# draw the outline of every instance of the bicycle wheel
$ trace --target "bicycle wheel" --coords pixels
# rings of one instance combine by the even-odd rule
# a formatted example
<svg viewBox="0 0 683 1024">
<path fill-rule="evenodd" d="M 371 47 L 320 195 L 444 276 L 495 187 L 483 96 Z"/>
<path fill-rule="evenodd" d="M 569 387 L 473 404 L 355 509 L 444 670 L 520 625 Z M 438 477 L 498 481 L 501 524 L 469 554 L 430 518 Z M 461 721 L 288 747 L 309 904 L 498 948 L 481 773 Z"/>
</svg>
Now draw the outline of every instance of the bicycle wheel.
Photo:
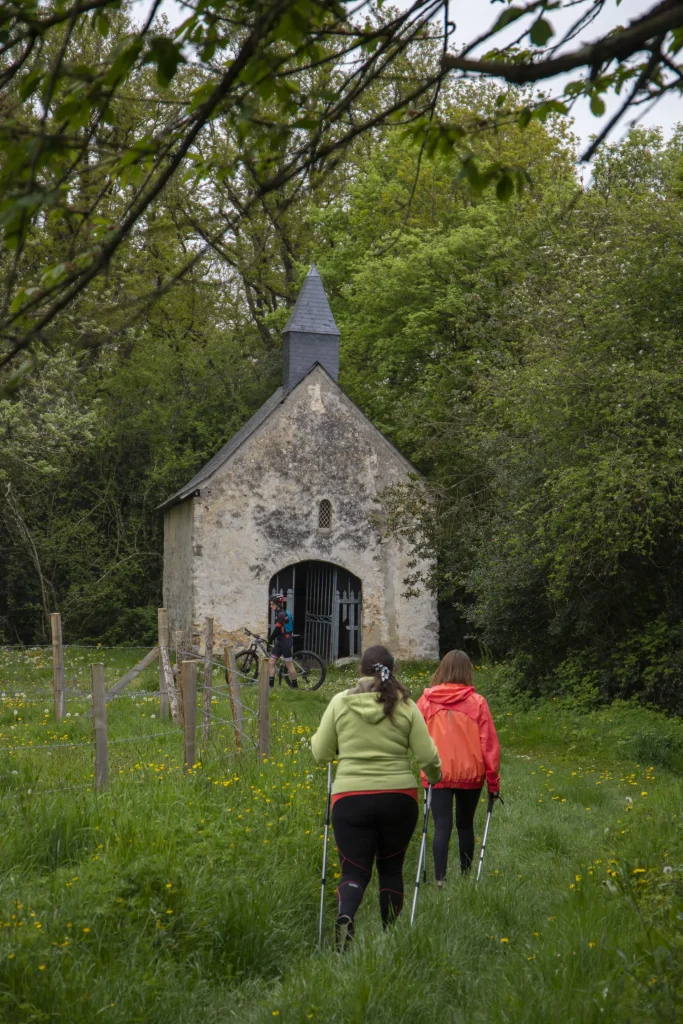
<svg viewBox="0 0 683 1024">
<path fill-rule="evenodd" d="M 236 655 L 235 661 L 239 673 L 238 682 L 244 683 L 257 682 L 259 671 L 258 659 L 255 653 L 251 650 L 246 650 Z"/>
<path fill-rule="evenodd" d="M 325 680 L 326 672 L 326 666 L 320 657 L 313 652 L 301 651 L 295 655 L 293 660 L 297 677 L 297 688 L 309 691 L 318 689 Z M 281 677 L 284 681 L 289 682 L 286 668 L 281 666 Z"/>
</svg>

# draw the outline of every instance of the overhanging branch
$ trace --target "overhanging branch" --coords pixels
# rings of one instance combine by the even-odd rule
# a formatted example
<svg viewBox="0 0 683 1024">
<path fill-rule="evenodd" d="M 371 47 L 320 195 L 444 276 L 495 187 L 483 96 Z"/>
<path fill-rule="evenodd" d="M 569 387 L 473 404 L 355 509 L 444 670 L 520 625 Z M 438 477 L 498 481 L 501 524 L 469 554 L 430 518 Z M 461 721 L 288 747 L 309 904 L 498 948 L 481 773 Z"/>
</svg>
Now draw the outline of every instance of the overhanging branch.
<svg viewBox="0 0 683 1024">
<path fill-rule="evenodd" d="M 514 85 L 526 85 L 549 79 L 582 67 L 601 67 L 615 60 L 620 61 L 626 60 L 637 52 L 650 50 L 656 39 L 683 26 L 683 2 L 679 0 L 665 0 L 642 18 L 600 40 L 563 55 L 543 60 L 514 63 L 504 60 L 473 60 L 451 54 L 444 55 L 442 65 L 445 70 L 479 74 L 502 79 Z"/>
</svg>

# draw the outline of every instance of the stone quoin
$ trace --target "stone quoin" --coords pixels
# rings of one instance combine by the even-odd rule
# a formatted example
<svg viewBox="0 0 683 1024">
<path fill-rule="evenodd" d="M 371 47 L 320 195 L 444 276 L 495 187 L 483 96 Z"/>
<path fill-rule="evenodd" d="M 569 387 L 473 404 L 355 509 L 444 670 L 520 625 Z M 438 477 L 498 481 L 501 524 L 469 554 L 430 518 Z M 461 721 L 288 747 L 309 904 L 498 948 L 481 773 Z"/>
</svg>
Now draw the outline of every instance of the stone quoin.
<svg viewBox="0 0 683 1024">
<path fill-rule="evenodd" d="M 222 449 L 187 484 L 160 507 L 164 514 L 164 598 L 171 630 L 181 630 L 201 644 L 205 617 L 213 617 L 215 644 L 244 642 L 244 627 L 263 635 L 270 626 L 269 595 L 281 593 L 294 617 L 295 648 L 313 649 L 327 661 L 356 656 L 370 644 L 385 643 L 398 658 L 438 657 L 438 618 L 435 598 L 426 591 L 406 597 L 404 580 L 416 570 L 409 550 L 400 540 L 381 538 L 376 523 L 383 491 L 416 471 L 339 387 L 339 334 L 318 270 L 312 265 L 283 334 L 283 384 Z"/>
</svg>

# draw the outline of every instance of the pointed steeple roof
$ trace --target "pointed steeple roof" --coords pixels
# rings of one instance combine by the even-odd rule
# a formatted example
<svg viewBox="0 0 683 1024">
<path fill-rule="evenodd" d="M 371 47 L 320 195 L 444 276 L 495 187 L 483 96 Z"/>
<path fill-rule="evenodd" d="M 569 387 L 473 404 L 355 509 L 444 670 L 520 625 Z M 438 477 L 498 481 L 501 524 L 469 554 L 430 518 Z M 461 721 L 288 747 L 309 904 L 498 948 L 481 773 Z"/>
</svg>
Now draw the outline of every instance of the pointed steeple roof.
<svg viewBox="0 0 683 1024">
<path fill-rule="evenodd" d="M 316 265 L 312 264 L 297 299 L 289 319 L 284 329 L 284 333 L 290 332 L 307 333 L 319 335 L 324 334 L 340 335 L 339 329 L 336 324 Z"/>
</svg>

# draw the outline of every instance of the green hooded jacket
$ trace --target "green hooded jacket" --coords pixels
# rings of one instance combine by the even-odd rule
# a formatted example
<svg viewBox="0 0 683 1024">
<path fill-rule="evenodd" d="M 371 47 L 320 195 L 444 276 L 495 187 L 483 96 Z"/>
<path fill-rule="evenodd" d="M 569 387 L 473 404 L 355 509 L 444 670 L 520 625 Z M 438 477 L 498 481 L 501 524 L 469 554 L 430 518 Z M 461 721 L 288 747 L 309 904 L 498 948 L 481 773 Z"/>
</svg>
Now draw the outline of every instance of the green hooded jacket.
<svg viewBox="0 0 683 1024">
<path fill-rule="evenodd" d="M 386 716 L 376 691 L 366 690 L 375 680 L 361 679 L 358 688 L 335 695 L 327 706 L 318 729 L 310 741 L 313 754 L 318 762 L 339 761 L 332 793 L 416 788 L 417 783 L 409 762 L 411 752 L 431 783 L 440 779 L 440 757 L 422 716 L 413 700 L 399 701 L 392 716 Z M 357 692 L 365 687 L 366 692 Z"/>
</svg>

